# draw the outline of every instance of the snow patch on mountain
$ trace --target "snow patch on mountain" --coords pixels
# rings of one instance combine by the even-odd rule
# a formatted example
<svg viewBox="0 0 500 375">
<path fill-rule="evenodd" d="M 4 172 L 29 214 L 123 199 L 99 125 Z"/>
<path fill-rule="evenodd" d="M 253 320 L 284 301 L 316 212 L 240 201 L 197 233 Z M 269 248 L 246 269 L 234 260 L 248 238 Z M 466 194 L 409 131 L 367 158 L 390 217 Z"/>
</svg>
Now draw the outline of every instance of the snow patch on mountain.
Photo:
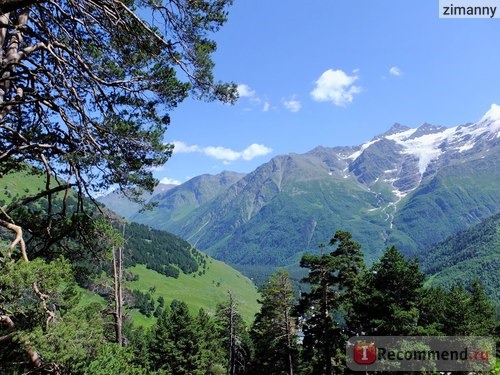
<svg viewBox="0 0 500 375">
<path fill-rule="evenodd" d="M 342 170 L 341 164 L 336 167 L 343 171 L 339 177 L 347 178 L 351 177 L 351 172 L 364 183 L 374 184 L 380 176 L 380 180 L 392 185 L 396 197 L 401 198 L 419 186 L 420 182 L 432 163 L 437 168 L 439 163 L 449 157 L 454 158 L 460 158 L 460 154 L 484 151 L 490 141 L 500 137 L 500 105 L 492 104 L 490 108 L 479 121 L 449 128 L 433 125 L 426 123 L 417 128 L 411 128 L 396 123 L 390 130 L 357 147 L 343 148 L 336 153 L 338 160 L 344 160 L 348 167 Z M 361 155 L 365 155 L 370 150 L 374 150 L 373 155 L 367 156 L 366 160 L 359 160 Z"/>
<path fill-rule="evenodd" d="M 476 143 L 474 142 L 468 142 L 458 148 L 457 150 L 461 153 L 467 151 L 471 149 L 475 146 Z"/>
<path fill-rule="evenodd" d="M 359 150 L 348 156 L 347 159 L 355 160 L 369 147 L 380 140 L 380 138 L 377 138 L 362 145 Z"/>
<path fill-rule="evenodd" d="M 435 132 L 437 129 L 430 133 L 416 136 L 419 129 L 411 129 L 386 136 L 384 137 L 395 142 L 403 147 L 402 154 L 413 155 L 418 159 L 418 166 L 419 172 L 422 176 L 431 162 L 438 159 L 447 150 L 454 150 L 461 153 L 472 149 L 476 144 L 478 138 L 488 133 L 492 134 L 496 137 L 500 137 L 500 105 L 493 104 L 490 109 L 482 118 L 479 122 L 466 126 L 458 126 L 450 128 L 445 128 L 439 132 Z"/>
<path fill-rule="evenodd" d="M 414 155 L 418 160 L 418 168 L 421 175 L 426 171 L 428 165 L 434 160 L 438 158 L 443 152 L 439 146 L 454 132 L 454 128 L 450 128 L 438 133 L 427 134 L 414 138 L 411 137 L 418 129 L 411 129 L 407 131 L 388 136 L 385 138 L 392 140 L 403 147 L 402 154 Z"/>
<path fill-rule="evenodd" d="M 481 120 L 482 121 L 488 120 L 493 121 L 495 122 L 500 121 L 500 105 L 494 104 L 492 104 L 490 108 L 490 110 L 488 110 Z"/>
<path fill-rule="evenodd" d="M 496 138 L 500 137 L 500 105 L 494 104 L 492 104 L 490 108 L 482 118 L 480 122 L 480 123 L 489 122 L 488 130 L 492 133 L 493 135 L 494 133 Z"/>
</svg>

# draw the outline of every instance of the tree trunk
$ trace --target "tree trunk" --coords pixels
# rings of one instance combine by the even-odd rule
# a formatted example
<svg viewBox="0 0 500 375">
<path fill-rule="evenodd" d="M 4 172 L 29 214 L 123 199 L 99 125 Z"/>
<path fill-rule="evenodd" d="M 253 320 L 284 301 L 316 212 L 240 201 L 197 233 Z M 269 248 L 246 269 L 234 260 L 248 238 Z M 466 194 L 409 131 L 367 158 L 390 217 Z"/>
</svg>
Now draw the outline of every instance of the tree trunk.
<svg viewBox="0 0 500 375">
<path fill-rule="evenodd" d="M 0 14 L 2 14 L 26 7 L 34 4 L 39 3 L 45 2 L 45 0 L 0 0 Z"/>
<path fill-rule="evenodd" d="M 122 313 L 123 301 L 122 283 L 123 273 L 123 249 L 121 246 L 117 248 L 113 247 L 113 264 L 114 286 L 115 314 L 114 312 L 115 320 L 115 325 L 116 341 L 118 345 L 123 346 L 123 336 L 122 332 L 123 324 L 123 311 Z"/>
<path fill-rule="evenodd" d="M 288 373 L 289 375 L 293 375 L 293 368 L 292 349 L 291 338 L 292 334 L 290 320 L 288 308 L 286 308 L 285 311 L 285 320 L 286 328 L 285 326 L 286 332 L 285 332 L 287 339 L 287 343 L 288 361 L 288 365 L 289 369 Z"/>
<path fill-rule="evenodd" d="M 234 305 L 232 293 L 229 293 L 229 357 L 227 375 L 234 375 L 235 371 L 235 360 L 236 362 L 235 353 L 235 345 L 236 347 L 235 338 L 234 315 Z"/>
</svg>

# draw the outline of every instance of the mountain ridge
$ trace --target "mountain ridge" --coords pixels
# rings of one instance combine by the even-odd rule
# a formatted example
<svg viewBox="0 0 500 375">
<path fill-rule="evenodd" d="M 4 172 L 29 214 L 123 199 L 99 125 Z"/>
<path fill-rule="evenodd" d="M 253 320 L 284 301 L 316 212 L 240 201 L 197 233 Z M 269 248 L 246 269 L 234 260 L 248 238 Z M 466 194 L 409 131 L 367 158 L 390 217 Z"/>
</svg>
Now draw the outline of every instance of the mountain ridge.
<svg viewBox="0 0 500 375">
<path fill-rule="evenodd" d="M 159 206 L 155 211 L 135 214 L 130 219 L 176 233 L 216 258 L 226 261 L 241 270 L 255 266 L 296 266 L 301 253 L 315 251 L 319 243 L 327 240 L 336 229 L 342 228 L 359 237 L 369 261 L 375 259 L 386 246 L 395 244 L 408 254 L 412 254 L 500 211 L 500 199 L 496 193 L 499 177 L 498 157 L 500 153 L 500 106 L 493 105 L 479 122 L 448 128 L 427 124 L 413 129 L 396 123 L 386 132 L 361 145 L 355 146 L 317 147 L 303 154 L 279 155 L 223 187 L 216 182 L 215 188 L 219 193 L 193 207 L 183 216 L 178 213 L 185 209 L 180 205 L 173 205 L 163 212 Z M 172 196 L 170 190 L 165 193 L 158 204 Z M 216 175 L 211 179 L 218 181 L 222 176 Z M 177 214 L 178 220 L 168 219 Z M 180 186 L 189 186 L 190 181 Z M 208 177 L 199 176 L 207 181 Z"/>
</svg>

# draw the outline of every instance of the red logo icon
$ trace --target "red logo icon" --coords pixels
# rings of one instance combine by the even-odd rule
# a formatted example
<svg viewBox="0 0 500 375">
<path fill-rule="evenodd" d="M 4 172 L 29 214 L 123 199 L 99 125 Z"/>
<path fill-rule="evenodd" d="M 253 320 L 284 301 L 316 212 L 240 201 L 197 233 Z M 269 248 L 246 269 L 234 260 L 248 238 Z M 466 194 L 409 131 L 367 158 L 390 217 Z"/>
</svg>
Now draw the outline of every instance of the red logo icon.
<svg viewBox="0 0 500 375">
<path fill-rule="evenodd" d="M 377 357 L 377 352 L 375 344 L 372 342 L 359 342 L 354 345 L 354 360 L 357 364 L 364 365 L 368 365 L 372 364 L 376 361 Z"/>
</svg>

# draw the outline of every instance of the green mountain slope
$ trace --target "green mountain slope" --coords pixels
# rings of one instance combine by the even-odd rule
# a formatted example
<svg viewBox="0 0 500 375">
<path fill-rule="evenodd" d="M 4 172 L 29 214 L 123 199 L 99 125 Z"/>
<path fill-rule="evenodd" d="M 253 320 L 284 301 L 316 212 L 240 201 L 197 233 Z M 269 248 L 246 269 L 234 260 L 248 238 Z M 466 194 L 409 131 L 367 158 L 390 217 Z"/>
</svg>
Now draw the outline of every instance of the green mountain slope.
<svg viewBox="0 0 500 375">
<path fill-rule="evenodd" d="M 251 280 L 224 263 L 208 257 L 206 268 L 198 272 L 191 274 L 181 273 L 177 279 L 166 277 L 152 270 L 148 269 L 143 265 L 137 265 L 127 269 L 132 273 L 139 276 L 139 280 L 127 282 L 127 287 L 146 293 L 154 286 L 153 298 L 156 300 L 161 295 L 165 300 L 165 305 L 168 306 L 173 299 L 181 300 L 187 303 L 192 313 L 197 313 L 201 307 L 211 314 L 215 313 L 216 304 L 227 301 L 229 290 L 239 304 L 238 308 L 247 323 L 252 322 L 255 314 L 261 306 L 257 304 L 258 292 L 256 286 Z M 137 313 L 133 314 L 144 324 L 148 325 L 153 322 L 153 318 L 147 318 Z"/>
<path fill-rule="evenodd" d="M 191 215 L 193 211 L 221 194 L 230 186 L 242 178 L 244 174 L 232 172 L 223 172 L 215 176 L 209 175 L 204 175 L 198 176 L 181 185 L 152 196 L 149 202 L 157 204 L 156 210 L 144 212 L 146 213 L 136 212 L 131 215 L 124 211 L 120 211 L 120 206 L 123 205 L 123 201 L 117 204 L 111 204 L 114 202 L 106 202 L 104 197 L 102 202 L 126 217 L 132 220 L 155 227 L 156 228 L 176 233 L 176 228 Z"/>
<path fill-rule="evenodd" d="M 201 176 L 176 187 L 187 199 L 183 200 L 172 190 L 151 198 L 159 203 L 155 210 L 132 215 L 132 219 L 175 233 L 215 258 L 227 262 L 244 273 L 261 281 L 276 267 L 286 267 L 295 275 L 302 252 L 316 252 L 318 244 L 328 240 L 337 228 L 350 231 L 362 245 L 368 263 L 377 258 L 387 246 L 395 245 L 407 255 L 416 255 L 430 246 L 500 211 L 500 196 L 497 191 L 500 178 L 500 119 L 492 118 L 490 113 L 477 123 L 448 128 L 425 124 L 415 130 L 396 124 L 387 132 L 357 147 L 318 147 L 304 154 L 293 154 L 277 156 L 243 177 L 223 186 L 220 182 L 224 175 Z M 192 201 L 199 189 L 195 185 L 201 181 L 205 181 L 205 189 L 215 192 L 208 199 Z"/>
<path fill-rule="evenodd" d="M 430 276 L 429 285 L 438 285 L 448 287 L 457 284 L 469 286 L 474 279 L 479 279 L 484 286 L 489 297 L 500 303 L 500 212 L 476 225 L 451 237 L 440 243 L 429 248 L 427 252 L 421 255 L 421 262 L 423 270 Z"/>
<path fill-rule="evenodd" d="M 128 282 L 127 287 L 147 293 L 152 287 L 156 290 L 153 296 L 155 300 L 161 295 L 164 299 L 167 306 L 173 298 L 185 301 L 193 312 L 197 312 L 201 308 L 214 313 L 216 304 L 226 300 L 228 291 L 232 292 L 235 298 L 240 304 L 240 310 L 247 322 L 251 322 L 259 307 L 257 302 L 258 294 L 255 284 L 249 279 L 231 267 L 200 252 L 187 242 L 179 237 L 164 231 L 153 229 L 145 225 L 134 223 L 116 222 L 121 232 L 124 227 L 125 240 L 124 260 L 126 268 L 133 274 L 139 276 L 138 280 Z M 3 176 L 0 180 L 0 205 L 7 204 L 27 194 L 36 194 L 43 181 L 35 175 L 22 172 Z M 133 317 L 141 324 L 149 325 L 153 323 L 153 318 L 147 318 L 134 310 Z M 12 237 L 10 232 L 0 230 L 0 244 Z M 89 291 L 85 296 L 85 300 L 102 300 L 96 294 Z"/>
<path fill-rule="evenodd" d="M 350 231 L 362 245 L 368 262 L 377 258 L 386 246 L 394 244 L 407 254 L 414 255 L 430 245 L 472 225 L 500 210 L 500 198 L 497 193 L 498 169 L 498 157 L 494 154 L 444 167 L 424 179 L 419 187 L 402 198 L 393 197 L 392 187 L 382 181 L 376 181 L 370 186 L 363 185 L 352 175 L 340 175 L 337 170 L 329 173 L 324 165 L 330 161 L 322 154 L 291 155 L 275 158 L 235 183 L 222 193 L 193 209 L 181 220 L 171 221 L 167 220 L 170 211 L 159 208 L 154 211 L 139 214 L 133 217 L 141 221 L 163 223 L 159 217 L 163 217 L 168 224 L 157 224 L 157 227 L 166 227 L 216 258 L 221 259 L 260 282 L 268 274 L 278 266 L 288 267 L 293 274 L 302 253 L 317 251 L 318 244 L 328 240 L 334 231 L 339 228 Z M 321 156 L 322 164 L 317 161 Z"/>
<path fill-rule="evenodd" d="M 490 156 L 449 166 L 442 169 L 426 182 L 421 185 L 404 203 L 395 215 L 394 224 L 399 230 L 410 237 L 412 242 L 402 245 L 408 252 L 417 250 L 427 248 L 431 245 L 444 240 L 451 235 L 465 229 L 498 212 L 500 208 L 499 181 L 500 177 L 498 173 L 500 169 L 498 156 L 490 155 Z"/>
<path fill-rule="evenodd" d="M 14 200 L 16 200 L 23 196 L 36 194 L 41 191 L 44 183 L 44 178 L 42 178 L 38 175 L 32 174 L 27 170 L 11 174 L 2 175 L 0 179 L 0 205 L 9 204 Z"/>
</svg>

